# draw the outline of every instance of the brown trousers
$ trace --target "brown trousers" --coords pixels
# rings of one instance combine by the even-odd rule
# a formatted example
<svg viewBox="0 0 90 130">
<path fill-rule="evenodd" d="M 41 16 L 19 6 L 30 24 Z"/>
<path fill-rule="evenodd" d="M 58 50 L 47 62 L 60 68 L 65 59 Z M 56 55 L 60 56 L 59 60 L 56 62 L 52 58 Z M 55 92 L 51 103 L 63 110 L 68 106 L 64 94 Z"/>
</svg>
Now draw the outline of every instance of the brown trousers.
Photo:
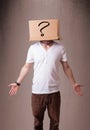
<svg viewBox="0 0 90 130">
<path fill-rule="evenodd" d="M 49 119 L 50 117 L 50 129 L 48 130 L 59 130 L 59 123 L 60 111 L 60 107 L 61 99 L 60 92 L 55 92 L 57 93 L 47 94 L 32 94 L 32 109 L 34 117 L 34 130 L 43 130 L 43 123 L 44 117 L 44 113 L 46 109 L 47 108 Z"/>
</svg>

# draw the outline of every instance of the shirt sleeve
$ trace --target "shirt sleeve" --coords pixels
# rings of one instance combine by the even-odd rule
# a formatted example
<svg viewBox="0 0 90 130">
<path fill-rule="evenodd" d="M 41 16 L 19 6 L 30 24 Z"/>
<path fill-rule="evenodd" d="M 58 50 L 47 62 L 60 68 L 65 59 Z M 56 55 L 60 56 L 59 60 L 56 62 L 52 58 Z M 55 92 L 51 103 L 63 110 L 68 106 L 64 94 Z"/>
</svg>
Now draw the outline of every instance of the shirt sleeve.
<svg viewBox="0 0 90 130">
<path fill-rule="evenodd" d="M 62 46 L 61 55 L 61 60 L 60 61 L 66 62 L 67 60 L 67 56 L 65 48 Z"/>
<path fill-rule="evenodd" d="M 27 54 L 26 63 L 33 63 L 34 61 L 33 54 L 33 50 L 31 45 L 30 47 Z"/>
</svg>

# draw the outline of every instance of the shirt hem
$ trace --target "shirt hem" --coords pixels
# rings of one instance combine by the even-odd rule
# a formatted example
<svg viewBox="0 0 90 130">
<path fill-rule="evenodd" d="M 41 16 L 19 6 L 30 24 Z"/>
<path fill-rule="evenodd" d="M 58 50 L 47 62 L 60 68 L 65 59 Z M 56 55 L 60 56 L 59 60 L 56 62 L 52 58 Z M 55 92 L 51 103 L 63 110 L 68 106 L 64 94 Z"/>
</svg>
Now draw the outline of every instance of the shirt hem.
<svg viewBox="0 0 90 130">
<path fill-rule="evenodd" d="M 33 92 L 32 90 L 32 94 L 49 94 L 59 92 L 59 90 L 55 90 L 57 91 L 45 92 Z"/>
</svg>

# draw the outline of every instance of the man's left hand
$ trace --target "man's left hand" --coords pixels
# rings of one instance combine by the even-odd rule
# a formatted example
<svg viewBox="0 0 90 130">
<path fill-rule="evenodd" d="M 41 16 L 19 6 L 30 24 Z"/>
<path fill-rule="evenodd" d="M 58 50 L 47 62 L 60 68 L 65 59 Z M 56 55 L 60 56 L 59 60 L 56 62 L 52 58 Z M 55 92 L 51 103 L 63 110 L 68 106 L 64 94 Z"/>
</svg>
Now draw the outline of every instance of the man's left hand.
<svg viewBox="0 0 90 130">
<path fill-rule="evenodd" d="M 83 96 L 83 93 L 81 88 L 84 87 L 82 85 L 78 84 L 77 84 L 73 86 L 74 90 L 77 94 L 79 96 Z"/>
</svg>

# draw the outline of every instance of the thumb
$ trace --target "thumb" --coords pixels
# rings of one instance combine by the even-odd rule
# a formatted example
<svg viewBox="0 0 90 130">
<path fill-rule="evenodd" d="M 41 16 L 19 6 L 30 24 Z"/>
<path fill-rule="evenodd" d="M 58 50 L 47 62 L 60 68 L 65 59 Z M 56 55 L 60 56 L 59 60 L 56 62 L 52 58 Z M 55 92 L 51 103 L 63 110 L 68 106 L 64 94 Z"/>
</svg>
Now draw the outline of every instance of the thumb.
<svg viewBox="0 0 90 130">
<path fill-rule="evenodd" d="M 8 85 L 9 87 L 16 86 L 16 83 L 12 83 Z"/>
</svg>

